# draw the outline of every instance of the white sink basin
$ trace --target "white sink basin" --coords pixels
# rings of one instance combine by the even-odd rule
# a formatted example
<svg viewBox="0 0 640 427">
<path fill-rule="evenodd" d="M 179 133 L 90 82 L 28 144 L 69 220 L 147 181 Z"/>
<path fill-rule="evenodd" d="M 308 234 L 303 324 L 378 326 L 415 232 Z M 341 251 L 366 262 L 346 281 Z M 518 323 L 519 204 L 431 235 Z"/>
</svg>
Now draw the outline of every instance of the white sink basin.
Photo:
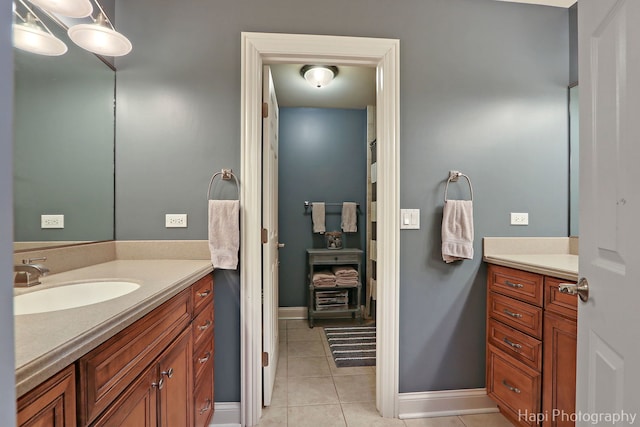
<svg viewBox="0 0 640 427">
<path fill-rule="evenodd" d="M 131 293 L 141 286 L 136 283 L 125 281 L 91 281 L 87 282 L 75 283 L 57 287 L 39 290 L 14 297 L 14 314 L 18 315 L 42 313 L 81 307 L 106 301 Z"/>
</svg>

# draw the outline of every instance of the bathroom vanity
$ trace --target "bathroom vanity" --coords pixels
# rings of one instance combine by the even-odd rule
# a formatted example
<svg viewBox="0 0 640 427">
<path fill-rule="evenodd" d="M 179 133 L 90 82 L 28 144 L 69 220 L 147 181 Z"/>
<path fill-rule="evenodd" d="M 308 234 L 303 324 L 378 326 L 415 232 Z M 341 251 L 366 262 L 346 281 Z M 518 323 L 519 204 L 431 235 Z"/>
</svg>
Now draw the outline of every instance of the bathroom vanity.
<svg viewBox="0 0 640 427">
<path fill-rule="evenodd" d="M 489 262 L 487 280 L 487 366 L 486 376 L 487 393 L 498 405 L 502 413 L 519 426 L 574 426 L 567 418 L 575 411 L 577 315 L 577 296 L 559 292 L 560 283 L 574 283 L 577 279 L 577 255 L 561 249 L 542 248 L 534 245 L 530 253 L 524 253 L 525 248 L 513 253 L 508 250 L 494 252 L 485 245 L 484 261 Z"/>
<path fill-rule="evenodd" d="M 115 260 L 55 275 L 46 287 L 94 278 L 117 277 L 140 283 L 140 289 L 116 299 L 75 309 L 16 316 L 16 375 L 18 426 L 113 426 L 124 425 L 147 426 L 208 426 L 214 411 L 214 292 L 211 263 L 203 260 Z"/>
</svg>

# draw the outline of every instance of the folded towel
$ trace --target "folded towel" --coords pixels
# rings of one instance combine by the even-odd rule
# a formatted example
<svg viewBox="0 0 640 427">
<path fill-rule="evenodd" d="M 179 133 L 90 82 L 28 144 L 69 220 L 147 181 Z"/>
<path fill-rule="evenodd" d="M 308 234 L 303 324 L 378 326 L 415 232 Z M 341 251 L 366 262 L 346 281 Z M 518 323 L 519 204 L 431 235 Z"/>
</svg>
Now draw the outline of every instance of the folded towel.
<svg viewBox="0 0 640 427">
<path fill-rule="evenodd" d="M 473 259 L 473 243 L 474 237 L 472 200 L 446 200 L 444 204 L 442 226 L 442 255 L 444 262 L 449 263 L 464 259 Z"/>
<path fill-rule="evenodd" d="M 316 233 L 324 234 L 326 230 L 325 225 L 325 202 L 312 202 L 312 212 L 313 232 Z"/>
<path fill-rule="evenodd" d="M 357 204 L 353 202 L 344 202 L 342 210 L 342 221 L 341 225 L 343 232 L 357 232 Z"/>
<path fill-rule="evenodd" d="M 332 269 L 334 275 L 338 278 L 342 277 L 347 278 L 353 278 L 353 277 L 357 278 L 358 276 L 358 272 L 354 267 L 346 266 L 333 266 Z"/>
<path fill-rule="evenodd" d="M 337 278 L 335 284 L 337 286 L 357 286 L 359 283 L 358 279 L 349 279 Z"/>
<path fill-rule="evenodd" d="M 209 246 L 211 254 L 211 259 L 214 269 L 226 269 L 233 270 L 237 269 L 239 244 L 239 200 L 209 200 L 209 209 L 208 213 L 209 223 Z"/>
</svg>

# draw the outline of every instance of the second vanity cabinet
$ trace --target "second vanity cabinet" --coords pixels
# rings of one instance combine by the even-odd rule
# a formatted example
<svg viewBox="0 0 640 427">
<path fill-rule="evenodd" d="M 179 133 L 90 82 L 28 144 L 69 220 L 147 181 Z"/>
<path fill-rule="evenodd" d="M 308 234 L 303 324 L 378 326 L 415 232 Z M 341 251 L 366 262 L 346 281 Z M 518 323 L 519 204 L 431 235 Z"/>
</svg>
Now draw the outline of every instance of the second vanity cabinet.
<svg viewBox="0 0 640 427">
<path fill-rule="evenodd" d="M 47 427 L 104 426 L 164 426 L 200 427 L 208 425 L 213 414 L 213 338 L 214 320 L 212 275 L 207 275 L 89 352 L 72 365 L 18 399 L 18 425 Z"/>
<path fill-rule="evenodd" d="M 568 281 L 526 271 L 490 264 L 488 271 L 487 316 L 487 392 L 497 403 L 503 413 L 515 423 L 522 426 L 537 426 L 540 418 L 543 426 L 569 426 L 558 417 L 554 418 L 554 409 L 571 415 L 575 409 L 576 310 L 577 300 L 575 296 L 560 293 L 557 286 Z"/>
</svg>

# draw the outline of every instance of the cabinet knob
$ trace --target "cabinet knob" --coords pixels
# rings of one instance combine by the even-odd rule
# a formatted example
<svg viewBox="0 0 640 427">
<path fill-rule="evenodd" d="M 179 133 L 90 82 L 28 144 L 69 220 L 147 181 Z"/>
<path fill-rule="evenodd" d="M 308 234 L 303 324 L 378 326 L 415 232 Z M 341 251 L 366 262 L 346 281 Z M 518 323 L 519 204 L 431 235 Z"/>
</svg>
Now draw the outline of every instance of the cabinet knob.
<svg viewBox="0 0 640 427">
<path fill-rule="evenodd" d="M 164 379 L 162 376 L 159 381 L 156 383 L 152 383 L 152 387 L 157 388 L 161 391 L 164 385 Z"/>
<path fill-rule="evenodd" d="M 207 399 L 204 407 L 199 410 L 199 414 L 202 415 L 208 411 L 211 407 L 211 400 L 209 399 Z"/>
<path fill-rule="evenodd" d="M 207 362 L 210 358 L 211 357 L 211 353 L 210 352 L 206 352 L 206 354 L 202 357 L 197 359 L 200 364 L 203 364 Z"/>
<path fill-rule="evenodd" d="M 204 298 L 208 296 L 211 292 L 211 290 L 209 289 L 206 290 L 197 294 L 199 297 Z"/>
<path fill-rule="evenodd" d="M 202 331 L 206 330 L 207 329 L 211 326 L 212 323 L 211 320 L 207 320 L 205 323 L 205 324 L 198 326 L 198 329 Z"/>
<path fill-rule="evenodd" d="M 163 371 L 162 370 L 161 375 L 166 376 L 171 379 L 174 371 L 173 368 L 169 368 L 167 371 Z"/>
</svg>

